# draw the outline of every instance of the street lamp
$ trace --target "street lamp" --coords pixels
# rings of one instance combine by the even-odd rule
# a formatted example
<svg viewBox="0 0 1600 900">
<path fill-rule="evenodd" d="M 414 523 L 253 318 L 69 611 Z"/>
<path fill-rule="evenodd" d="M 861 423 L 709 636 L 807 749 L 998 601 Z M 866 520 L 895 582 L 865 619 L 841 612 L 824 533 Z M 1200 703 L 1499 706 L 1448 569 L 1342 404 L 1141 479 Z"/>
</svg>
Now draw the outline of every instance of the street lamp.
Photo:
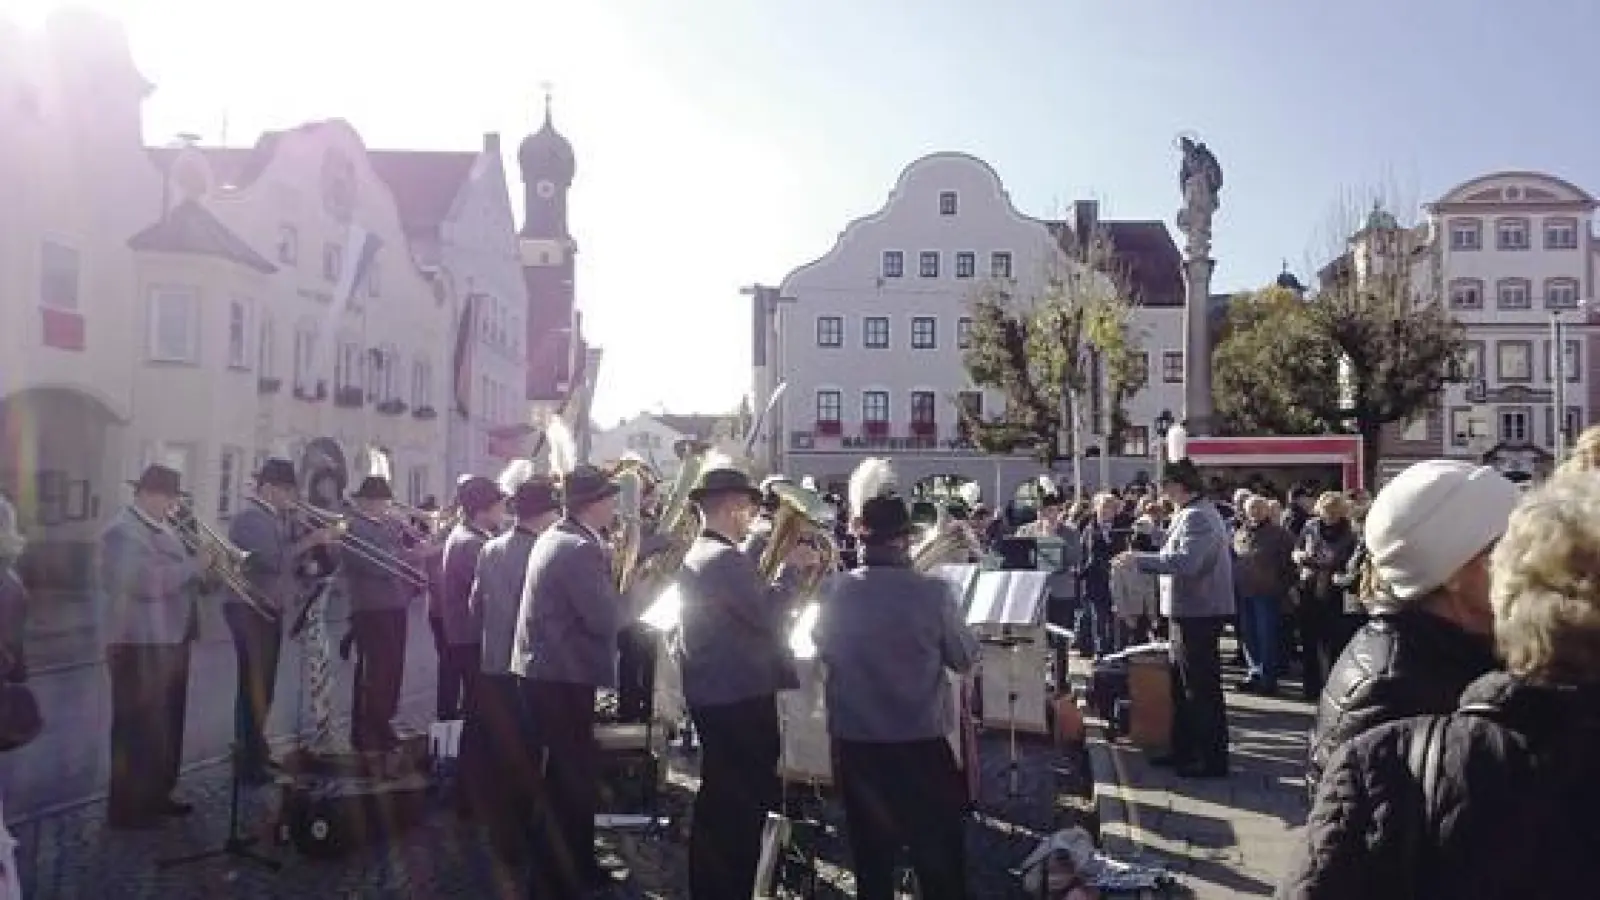
<svg viewBox="0 0 1600 900">
<path fill-rule="evenodd" d="M 1166 441 L 1167 433 L 1174 424 L 1175 420 L 1173 413 L 1168 409 L 1163 409 L 1156 417 L 1153 424 L 1153 429 L 1156 440 L 1156 478 L 1158 485 L 1164 475 L 1164 468 L 1166 461 Z"/>
</svg>

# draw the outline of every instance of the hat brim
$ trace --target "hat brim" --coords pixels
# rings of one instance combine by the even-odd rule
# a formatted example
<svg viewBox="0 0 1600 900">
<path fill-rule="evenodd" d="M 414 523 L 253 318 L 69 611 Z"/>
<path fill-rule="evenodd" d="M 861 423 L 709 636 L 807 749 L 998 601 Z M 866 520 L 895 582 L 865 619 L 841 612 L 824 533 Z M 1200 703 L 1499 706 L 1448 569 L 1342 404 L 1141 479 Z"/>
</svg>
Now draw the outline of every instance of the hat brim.
<svg viewBox="0 0 1600 900">
<path fill-rule="evenodd" d="M 566 498 L 565 504 L 568 508 L 583 507 L 615 496 L 621 492 L 621 486 L 613 482 L 607 482 L 603 487 L 591 492 L 580 494 L 569 493 Z"/>
<path fill-rule="evenodd" d="M 689 494 L 690 501 L 698 503 L 708 497 L 724 494 L 743 494 L 755 504 L 760 505 L 764 498 L 764 493 L 760 489 L 752 487 L 743 487 L 728 486 L 716 488 L 696 488 L 691 490 Z"/>
<path fill-rule="evenodd" d="M 178 498 L 191 498 L 190 494 L 180 488 L 174 489 L 169 489 L 163 486 L 146 485 L 137 480 L 128 480 L 126 484 L 137 491 L 156 494 Z"/>
</svg>

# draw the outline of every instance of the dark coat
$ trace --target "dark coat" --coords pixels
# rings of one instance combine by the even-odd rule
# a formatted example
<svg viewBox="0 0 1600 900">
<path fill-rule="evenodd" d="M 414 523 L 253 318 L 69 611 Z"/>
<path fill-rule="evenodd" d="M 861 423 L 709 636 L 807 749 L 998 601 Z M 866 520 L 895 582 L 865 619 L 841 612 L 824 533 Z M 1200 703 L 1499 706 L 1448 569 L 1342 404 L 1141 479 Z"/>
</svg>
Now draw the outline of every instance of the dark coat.
<svg viewBox="0 0 1600 900">
<path fill-rule="evenodd" d="M 1445 713 L 1454 708 L 1463 688 L 1497 665 L 1490 642 L 1425 611 L 1410 611 L 1373 617 L 1349 642 L 1327 677 L 1319 703 L 1315 729 L 1312 736 L 1307 771 L 1308 786 L 1313 792 L 1326 764 L 1341 746 L 1363 733 L 1383 723 L 1408 716 Z"/>
<path fill-rule="evenodd" d="M 511 672 L 532 680 L 613 688 L 617 682 L 617 634 L 623 623 L 624 602 L 613 580 L 611 556 L 599 537 L 574 520 L 564 518 L 538 536 L 529 555 L 511 659 Z"/>
<path fill-rule="evenodd" d="M 1461 697 L 1462 710 L 1438 720 L 1436 789 L 1426 802 L 1410 756 L 1414 746 L 1424 743 L 1428 717 L 1390 723 L 1362 735 L 1337 753 L 1316 793 L 1306 827 L 1277 894 L 1278 900 L 1397 900 L 1420 897 L 1460 900 L 1540 900 L 1591 895 L 1600 880 L 1600 838 L 1593 813 L 1600 804 L 1600 779 L 1594 778 L 1594 760 L 1600 757 L 1600 688 L 1533 685 L 1498 672 L 1475 681 Z"/>
<path fill-rule="evenodd" d="M 1109 538 L 1097 521 L 1092 521 L 1081 530 L 1081 565 L 1079 578 L 1082 583 L 1082 596 L 1088 601 L 1107 605 L 1111 600 L 1111 560 L 1129 548 L 1129 531 L 1125 528 L 1120 529 L 1113 522 Z"/>
<path fill-rule="evenodd" d="M 1235 530 L 1232 538 L 1234 555 L 1235 587 L 1240 598 L 1282 598 L 1295 583 L 1297 572 L 1290 555 L 1295 548 L 1295 537 L 1276 522 L 1267 521 L 1258 524 L 1249 522 Z"/>
</svg>

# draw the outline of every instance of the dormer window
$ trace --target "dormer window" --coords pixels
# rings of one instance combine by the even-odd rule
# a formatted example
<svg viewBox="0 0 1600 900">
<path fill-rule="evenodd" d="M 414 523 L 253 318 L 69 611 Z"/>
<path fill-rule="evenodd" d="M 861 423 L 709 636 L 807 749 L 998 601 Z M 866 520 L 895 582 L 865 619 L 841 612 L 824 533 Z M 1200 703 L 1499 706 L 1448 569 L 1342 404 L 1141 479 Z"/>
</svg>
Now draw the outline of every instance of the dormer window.
<svg viewBox="0 0 1600 900">
<path fill-rule="evenodd" d="M 939 211 L 941 216 L 956 216 L 958 209 L 958 196 L 956 192 L 952 191 L 944 191 L 939 194 Z"/>
</svg>

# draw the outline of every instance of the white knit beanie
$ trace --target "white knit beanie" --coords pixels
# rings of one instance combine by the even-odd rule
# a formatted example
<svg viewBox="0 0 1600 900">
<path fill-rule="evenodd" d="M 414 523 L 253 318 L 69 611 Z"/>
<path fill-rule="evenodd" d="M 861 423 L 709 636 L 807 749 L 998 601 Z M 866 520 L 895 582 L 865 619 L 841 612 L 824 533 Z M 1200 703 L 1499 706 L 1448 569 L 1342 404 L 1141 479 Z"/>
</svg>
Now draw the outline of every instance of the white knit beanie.
<svg viewBox="0 0 1600 900">
<path fill-rule="evenodd" d="M 1492 468 L 1451 460 L 1428 460 L 1405 469 L 1379 492 L 1366 515 L 1364 533 L 1367 549 L 1379 579 L 1396 601 L 1416 599 L 1439 587 L 1504 534 L 1510 514 L 1522 496 L 1517 486 Z"/>
</svg>

